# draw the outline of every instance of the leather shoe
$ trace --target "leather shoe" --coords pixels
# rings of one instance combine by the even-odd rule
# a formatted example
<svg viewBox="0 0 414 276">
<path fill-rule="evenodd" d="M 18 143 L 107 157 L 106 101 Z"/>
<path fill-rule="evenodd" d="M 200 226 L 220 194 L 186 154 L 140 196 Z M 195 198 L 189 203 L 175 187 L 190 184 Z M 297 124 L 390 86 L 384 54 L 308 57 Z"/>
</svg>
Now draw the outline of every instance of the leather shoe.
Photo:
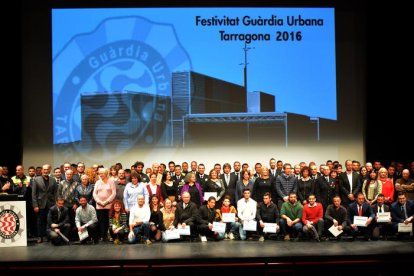
<svg viewBox="0 0 414 276">
<path fill-rule="evenodd" d="M 43 243 L 43 238 L 38 238 L 36 242 L 39 243 Z"/>
</svg>

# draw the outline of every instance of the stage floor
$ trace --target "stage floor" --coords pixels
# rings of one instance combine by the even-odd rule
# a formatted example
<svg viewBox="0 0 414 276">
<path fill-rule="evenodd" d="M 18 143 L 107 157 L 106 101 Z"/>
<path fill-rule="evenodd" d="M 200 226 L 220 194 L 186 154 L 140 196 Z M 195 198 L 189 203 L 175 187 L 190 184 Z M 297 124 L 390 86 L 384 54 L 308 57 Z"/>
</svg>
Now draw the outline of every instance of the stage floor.
<svg viewBox="0 0 414 276">
<path fill-rule="evenodd" d="M 149 245 L 140 244 L 130 245 L 126 244 L 118 245 L 104 242 L 99 244 L 55 246 L 49 243 L 33 244 L 26 247 L 1 248 L 0 259 L 0 274 L 12 274 L 26 270 L 59 270 L 63 269 L 84 270 L 99 270 L 104 273 L 109 272 L 121 275 L 128 274 L 155 275 L 164 271 L 201 270 L 205 271 L 214 270 L 248 272 L 252 270 L 258 275 L 265 274 L 280 273 L 289 275 L 300 274 L 311 268 L 315 271 L 324 272 L 325 269 L 333 268 L 337 271 L 336 275 L 355 270 L 360 272 L 367 268 L 372 275 L 387 269 L 389 265 L 398 270 L 398 264 L 411 267 L 414 255 L 414 241 L 325 241 L 320 243 L 305 241 L 294 242 L 274 241 L 266 240 L 265 242 L 251 241 L 190 242 L 156 243 Z"/>
</svg>

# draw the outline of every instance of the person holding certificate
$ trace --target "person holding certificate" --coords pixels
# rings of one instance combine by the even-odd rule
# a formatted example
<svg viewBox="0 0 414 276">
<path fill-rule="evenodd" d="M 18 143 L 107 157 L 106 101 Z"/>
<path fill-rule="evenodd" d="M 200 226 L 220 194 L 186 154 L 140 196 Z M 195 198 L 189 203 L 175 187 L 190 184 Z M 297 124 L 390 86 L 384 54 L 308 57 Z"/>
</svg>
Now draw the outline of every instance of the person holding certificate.
<svg viewBox="0 0 414 276">
<path fill-rule="evenodd" d="M 371 206 L 375 215 L 375 223 L 373 228 L 373 232 L 372 236 L 374 240 L 376 240 L 381 236 L 386 240 L 388 235 L 391 233 L 391 219 L 390 206 L 386 204 L 386 198 L 384 194 L 379 194 L 377 197 L 377 202 Z"/>
<path fill-rule="evenodd" d="M 257 230 L 249 227 L 250 226 L 254 225 L 254 228 L 256 228 L 256 221 L 255 221 L 257 209 L 257 202 L 251 198 L 250 197 L 251 193 L 249 188 L 245 187 L 243 191 L 243 198 L 238 201 L 237 204 L 238 213 L 239 221 L 242 226 L 243 227 L 239 227 L 239 231 L 240 239 L 244 241 L 247 237 L 247 231 L 251 231 L 255 232 Z"/>
<path fill-rule="evenodd" d="M 338 195 L 333 197 L 333 204 L 329 205 L 325 213 L 325 228 L 329 230 L 327 233 L 332 237 L 330 238 L 336 237 L 333 239 L 341 239 L 340 235 L 344 232 L 349 233 L 351 228 L 347 224 L 347 209 L 341 205 L 341 197 Z"/>
<path fill-rule="evenodd" d="M 71 229 L 71 226 L 69 221 L 69 217 L 68 208 L 65 207 L 64 204 L 65 201 L 63 197 L 58 197 L 55 205 L 50 208 L 48 213 L 47 220 L 47 233 L 49 237 L 52 244 L 57 245 L 64 244 L 64 240 L 67 244 L 69 241 L 67 237 Z"/>
<path fill-rule="evenodd" d="M 144 195 L 140 194 L 137 198 L 137 205 L 133 206 L 130 211 L 129 224 L 130 232 L 128 236 L 128 242 L 131 244 L 143 241 L 142 242 L 148 245 L 153 243 L 149 240 L 150 228 L 149 222 L 151 214 L 149 206 L 145 203 L 145 199 Z"/>
<path fill-rule="evenodd" d="M 351 233 L 355 239 L 358 234 L 363 234 L 366 241 L 370 240 L 371 235 L 372 233 L 372 229 L 374 224 L 370 223 L 374 220 L 375 215 L 369 203 L 365 201 L 365 197 L 363 193 L 358 193 L 356 202 L 351 203 L 347 210 L 348 218 L 348 222 L 351 228 Z"/>
<path fill-rule="evenodd" d="M 302 230 L 303 226 L 301 222 L 302 218 L 303 207 L 301 203 L 297 201 L 297 196 L 295 192 L 290 192 L 288 197 L 288 201 L 282 204 L 281 212 L 281 216 L 280 223 L 281 233 L 284 237 L 285 242 L 286 241 L 290 240 L 290 234 L 297 240 L 299 239 L 299 234 Z"/>
<path fill-rule="evenodd" d="M 192 202 L 190 194 L 188 191 L 182 192 L 182 202 L 177 203 L 173 225 L 176 229 L 180 228 L 184 229 L 189 226 L 190 230 L 190 241 L 196 236 L 196 225 L 198 217 L 198 209 L 196 203 Z"/>
<path fill-rule="evenodd" d="M 302 214 L 303 230 L 304 234 L 311 234 L 316 241 L 320 242 L 320 239 L 323 233 L 324 228 L 323 213 L 323 208 L 321 203 L 316 203 L 316 197 L 314 194 L 310 194 L 308 198 L 308 203 L 303 208 Z"/>
<path fill-rule="evenodd" d="M 413 232 L 413 226 L 412 228 L 413 223 L 414 209 L 414 202 L 410 200 L 407 200 L 406 194 L 403 192 L 399 192 L 397 201 L 392 204 L 391 207 L 392 225 L 394 233 L 398 233 L 398 238 L 408 239 L 410 235 L 410 229 L 408 229 L 411 223 L 411 232 Z"/>
<path fill-rule="evenodd" d="M 225 195 L 224 198 L 222 205 L 220 209 L 216 209 L 216 221 L 222 222 L 226 223 L 226 230 L 224 234 L 224 239 L 228 239 L 232 240 L 235 239 L 234 234 L 235 232 L 239 230 L 240 225 L 238 222 L 238 218 L 236 217 L 237 213 L 237 211 L 235 207 L 231 205 L 231 198 L 229 195 Z"/>
<path fill-rule="evenodd" d="M 208 238 L 212 239 L 216 241 L 222 240 L 224 237 L 224 235 L 220 235 L 219 232 L 213 230 L 213 223 L 215 219 L 216 215 L 216 212 L 215 207 L 216 201 L 215 197 L 212 196 L 208 198 L 208 200 L 207 205 L 204 205 L 200 207 L 199 212 L 199 218 L 198 222 L 197 229 L 201 236 L 204 236 Z"/>
<path fill-rule="evenodd" d="M 92 205 L 88 204 L 87 198 L 85 195 L 81 195 L 79 199 L 80 206 L 77 208 L 75 216 L 75 222 L 81 242 L 81 243 L 86 244 L 86 238 L 89 237 L 93 239 L 94 243 L 98 243 L 98 223 L 97 214 L 95 209 Z"/>
<path fill-rule="evenodd" d="M 263 196 L 263 202 L 260 202 L 258 207 L 256 216 L 258 223 L 258 232 L 260 236 L 259 241 L 264 241 L 266 236 L 268 239 L 268 234 L 272 233 L 276 234 L 279 229 L 277 223 L 279 220 L 279 213 L 276 203 L 275 205 L 272 201 L 271 193 L 267 192 Z M 266 232 L 266 234 L 263 233 Z"/>
</svg>

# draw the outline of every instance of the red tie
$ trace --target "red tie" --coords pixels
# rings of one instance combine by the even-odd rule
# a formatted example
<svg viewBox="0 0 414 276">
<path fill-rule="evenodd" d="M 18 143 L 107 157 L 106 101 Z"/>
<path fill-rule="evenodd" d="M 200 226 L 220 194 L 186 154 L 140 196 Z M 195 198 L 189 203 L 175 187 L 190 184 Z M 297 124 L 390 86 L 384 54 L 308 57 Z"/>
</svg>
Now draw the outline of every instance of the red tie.
<svg viewBox="0 0 414 276">
<path fill-rule="evenodd" d="M 362 216 L 362 206 L 358 206 L 358 215 L 361 216 Z"/>
</svg>

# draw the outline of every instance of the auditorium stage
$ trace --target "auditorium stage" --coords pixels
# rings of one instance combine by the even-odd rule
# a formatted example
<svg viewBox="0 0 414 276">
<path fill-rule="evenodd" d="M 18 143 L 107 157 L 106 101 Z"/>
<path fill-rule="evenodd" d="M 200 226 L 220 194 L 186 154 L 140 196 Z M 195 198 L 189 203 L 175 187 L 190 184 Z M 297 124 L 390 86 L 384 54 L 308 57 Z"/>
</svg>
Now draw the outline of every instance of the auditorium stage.
<svg viewBox="0 0 414 276">
<path fill-rule="evenodd" d="M 215 272 L 219 271 L 243 274 L 266 275 L 275 273 L 287 275 L 301 275 L 306 274 L 310 271 L 338 275 L 348 275 L 351 271 L 361 275 L 364 271 L 374 275 L 385 275 L 384 271 L 393 268 L 393 274 L 412 266 L 414 258 L 414 241 L 341 241 L 326 241 L 319 243 L 306 241 L 290 242 L 265 240 L 265 242 L 251 241 L 192 242 L 156 243 L 149 245 L 138 244 L 134 245 L 125 244 L 116 246 L 111 243 L 102 243 L 95 245 L 80 245 L 54 246 L 48 243 L 32 244 L 26 247 L 1 248 L 0 259 L 0 275 L 10 275 L 35 270 L 39 272 L 44 271 L 63 270 L 76 272 L 97 271 L 101 274 L 122 275 L 151 275 L 164 274 L 168 272 Z"/>
</svg>

